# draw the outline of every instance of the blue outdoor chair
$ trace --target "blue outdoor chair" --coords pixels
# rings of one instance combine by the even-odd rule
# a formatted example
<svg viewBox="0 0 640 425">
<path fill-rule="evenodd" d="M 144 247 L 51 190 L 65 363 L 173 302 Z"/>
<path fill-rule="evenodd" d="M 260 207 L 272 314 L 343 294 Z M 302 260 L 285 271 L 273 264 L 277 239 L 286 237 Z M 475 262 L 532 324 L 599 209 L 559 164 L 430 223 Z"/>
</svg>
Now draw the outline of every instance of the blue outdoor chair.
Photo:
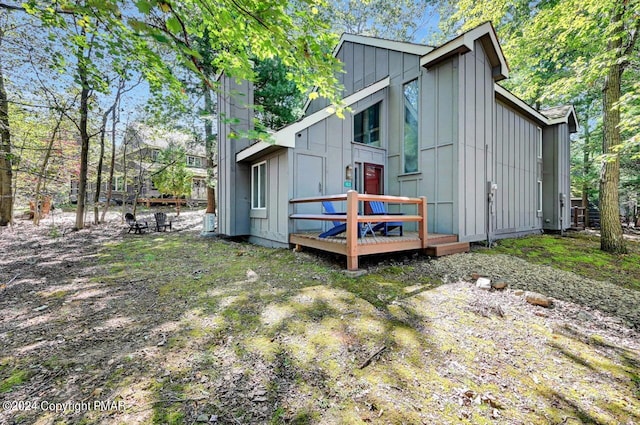
<svg viewBox="0 0 640 425">
<path fill-rule="evenodd" d="M 373 231 L 381 231 L 382 235 L 389 236 L 392 231 L 399 231 L 399 236 L 403 236 L 403 222 L 382 222 L 377 224 L 373 227 Z M 387 213 L 386 209 L 383 202 L 377 201 L 370 201 L 369 204 L 372 211 L 374 215 L 403 215 L 403 213 Z"/>
<path fill-rule="evenodd" d="M 318 238 L 325 238 L 333 236 L 346 232 L 346 222 L 332 221 L 334 227 L 320 234 Z M 335 215 L 346 215 L 346 212 L 336 212 L 334 207 L 332 203 L 328 201 L 323 201 L 322 204 L 326 214 Z M 360 224 L 362 223 L 358 223 L 358 236 L 361 237 L 365 236 L 367 230 L 374 233 L 369 224 L 368 229 Z M 363 235 L 363 229 L 365 230 Z"/>
</svg>

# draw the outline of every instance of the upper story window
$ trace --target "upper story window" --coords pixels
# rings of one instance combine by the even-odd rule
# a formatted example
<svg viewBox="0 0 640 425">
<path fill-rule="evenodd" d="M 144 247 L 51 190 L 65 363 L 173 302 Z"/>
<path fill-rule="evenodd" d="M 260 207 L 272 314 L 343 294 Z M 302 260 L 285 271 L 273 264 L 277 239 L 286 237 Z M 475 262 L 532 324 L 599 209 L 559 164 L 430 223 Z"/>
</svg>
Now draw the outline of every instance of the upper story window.
<svg viewBox="0 0 640 425">
<path fill-rule="evenodd" d="M 113 179 L 112 183 L 111 188 L 113 191 L 124 191 L 125 189 L 124 181 L 123 177 L 119 176 L 114 176 Z"/>
<path fill-rule="evenodd" d="M 356 142 L 379 147 L 381 146 L 380 137 L 380 102 L 355 115 L 354 120 L 354 141 Z"/>
<path fill-rule="evenodd" d="M 186 159 L 187 163 L 187 166 L 192 167 L 200 167 L 201 165 L 201 160 L 199 157 L 191 156 L 187 155 Z"/>
<path fill-rule="evenodd" d="M 403 85 L 403 91 L 404 127 L 403 143 L 404 173 L 418 172 L 419 132 L 419 87 L 417 79 Z"/>
<path fill-rule="evenodd" d="M 151 151 L 151 156 L 152 162 L 156 162 L 158 159 L 159 153 L 160 155 L 160 150 L 154 149 L 152 150 Z"/>
<path fill-rule="evenodd" d="M 266 209 L 266 161 L 252 166 L 251 181 L 251 209 Z"/>
</svg>

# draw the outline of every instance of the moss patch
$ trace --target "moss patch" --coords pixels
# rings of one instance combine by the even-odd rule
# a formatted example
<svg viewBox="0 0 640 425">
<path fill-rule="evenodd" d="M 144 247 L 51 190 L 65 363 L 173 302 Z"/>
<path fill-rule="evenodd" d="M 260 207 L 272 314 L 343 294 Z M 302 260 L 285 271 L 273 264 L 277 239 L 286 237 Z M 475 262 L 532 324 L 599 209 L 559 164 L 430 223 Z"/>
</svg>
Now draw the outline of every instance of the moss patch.
<svg viewBox="0 0 640 425">
<path fill-rule="evenodd" d="M 515 256 L 537 264 L 545 264 L 564 270 L 573 272 L 581 276 L 601 281 L 608 281 L 631 289 L 640 290 L 640 243 L 632 241 L 627 241 L 629 253 L 625 255 L 610 254 L 600 250 L 600 242 L 599 238 L 578 233 L 570 233 L 564 237 L 549 235 L 530 236 L 522 238 L 499 240 L 495 248 L 490 250 L 482 249 L 477 252 L 489 254 L 506 254 Z"/>
</svg>

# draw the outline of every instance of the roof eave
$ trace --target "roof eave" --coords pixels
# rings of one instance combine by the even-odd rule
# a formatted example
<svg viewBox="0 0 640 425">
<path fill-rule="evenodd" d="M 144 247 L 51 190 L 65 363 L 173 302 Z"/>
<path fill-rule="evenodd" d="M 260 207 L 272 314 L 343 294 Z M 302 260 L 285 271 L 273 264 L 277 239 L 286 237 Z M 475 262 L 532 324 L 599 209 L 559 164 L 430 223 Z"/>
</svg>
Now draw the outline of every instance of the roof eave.
<svg viewBox="0 0 640 425">
<path fill-rule="evenodd" d="M 427 68 L 430 68 L 457 55 L 465 54 L 474 50 L 476 40 L 480 40 L 492 66 L 492 76 L 495 82 L 508 78 L 509 72 L 509 68 L 497 38 L 496 32 L 491 23 L 487 22 L 453 39 L 423 56 L 420 61 L 420 65 Z"/>
<path fill-rule="evenodd" d="M 576 133 L 579 128 L 579 124 L 576 113 L 575 109 L 572 105 L 568 105 L 569 107 L 567 111 L 564 116 L 548 120 L 550 125 L 561 124 L 567 124 L 569 128 L 570 133 Z"/>
<path fill-rule="evenodd" d="M 295 148 L 295 135 L 306 128 L 335 114 L 335 107 L 326 107 L 308 116 L 277 131 L 272 135 L 273 143 L 267 142 L 260 142 L 256 143 L 236 154 L 236 162 L 246 161 L 263 155 L 274 147 Z M 383 89 L 387 88 L 390 84 L 390 77 L 388 76 L 383 79 L 360 90 L 346 97 L 342 100 L 342 104 L 347 107 Z"/>
<path fill-rule="evenodd" d="M 497 84 L 494 84 L 495 92 L 496 96 L 509 105 L 518 109 L 527 114 L 535 121 L 539 124 L 545 126 L 550 125 L 550 121 L 547 117 L 503 87 Z"/>
</svg>

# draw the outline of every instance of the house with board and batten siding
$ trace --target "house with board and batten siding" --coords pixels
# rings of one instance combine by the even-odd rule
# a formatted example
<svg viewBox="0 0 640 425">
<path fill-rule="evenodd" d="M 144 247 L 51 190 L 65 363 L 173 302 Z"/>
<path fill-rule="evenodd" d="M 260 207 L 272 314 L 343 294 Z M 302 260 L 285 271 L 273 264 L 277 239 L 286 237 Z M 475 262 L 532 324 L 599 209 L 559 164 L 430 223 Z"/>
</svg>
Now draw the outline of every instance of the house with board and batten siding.
<svg viewBox="0 0 640 425">
<path fill-rule="evenodd" d="M 324 99 L 309 100 L 302 119 L 275 132 L 272 143 L 231 137 L 251 128 L 253 95 L 251 85 L 222 76 L 219 97 L 219 143 L 218 228 L 220 234 L 249 237 L 249 241 L 270 246 L 288 246 L 291 233 L 325 231 L 332 223 L 315 220 L 291 220 L 291 199 L 344 193 L 350 189 L 363 193 L 427 198 L 428 233 L 456 234 L 460 241 L 471 242 L 565 229 L 570 226 L 569 157 L 570 134 L 576 132 L 578 123 L 571 105 L 539 112 L 498 84 L 508 77 L 509 70 L 492 24 L 486 23 L 438 47 L 344 34 L 334 53 L 345 67 L 339 78 L 344 87 L 343 103 L 351 109 L 344 119 L 337 117 Z M 322 214 L 320 203 L 296 204 L 296 213 Z M 401 206 L 389 205 L 390 211 L 400 212 Z M 410 231 L 415 224 L 405 222 L 405 228 Z"/>
</svg>

